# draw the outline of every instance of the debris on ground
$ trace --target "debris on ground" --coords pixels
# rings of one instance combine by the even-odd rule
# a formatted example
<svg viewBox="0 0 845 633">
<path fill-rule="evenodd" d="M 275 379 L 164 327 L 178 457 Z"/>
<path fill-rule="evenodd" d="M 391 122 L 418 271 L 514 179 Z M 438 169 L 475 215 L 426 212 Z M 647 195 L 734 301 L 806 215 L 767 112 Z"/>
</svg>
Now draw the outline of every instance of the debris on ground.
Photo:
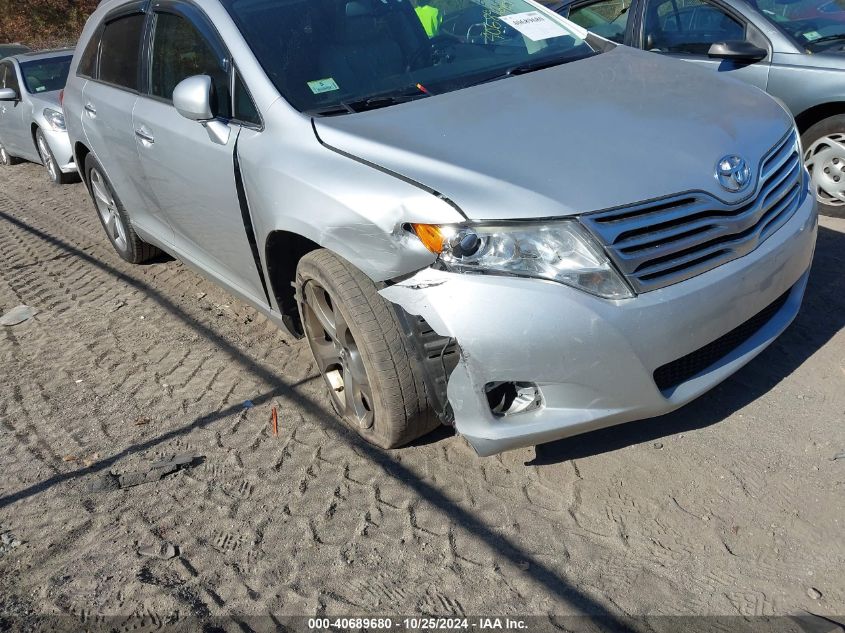
<svg viewBox="0 0 845 633">
<path fill-rule="evenodd" d="M 841 460 L 845 460 L 845 451 L 843 451 L 833 456 L 832 460 L 834 461 Z"/>
<path fill-rule="evenodd" d="M 659 450 L 663 449 L 664 446 L 663 443 L 659 442 L 655 442 L 653 446 L 655 449 Z"/>
<path fill-rule="evenodd" d="M 35 309 L 29 306 L 23 305 L 18 305 L 0 317 L 0 325 L 7 326 L 12 326 L 17 325 L 26 321 L 33 317 L 36 313 Z"/>
<path fill-rule="evenodd" d="M 9 532 L 5 532 L 0 535 L 0 554 L 6 553 L 22 545 L 23 543 L 22 541 L 16 538 Z"/>
<path fill-rule="evenodd" d="M 177 454 L 165 459 L 152 463 L 147 469 L 142 471 L 128 472 L 120 474 L 108 473 L 92 481 L 88 487 L 89 491 L 96 492 L 128 488 L 143 484 L 156 482 L 168 475 L 182 469 L 202 463 L 203 457 L 192 453 Z"/>
<path fill-rule="evenodd" d="M 179 553 L 178 547 L 167 541 L 162 541 L 157 544 L 141 547 L 137 550 L 139 555 L 164 560 L 168 560 L 176 557 Z"/>
<path fill-rule="evenodd" d="M 271 419 L 273 436 L 278 436 L 278 420 L 277 407 L 273 405 Z"/>
<path fill-rule="evenodd" d="M 255 407 L 254 403 L 250 400 L 245 400 L 243 403 L 242 407 L 245 409 L 250 409 Z"/>
<path fill-rule="evenodd" d="M 818 600 L 822 597 L 822 593 L 817 589 L 814 587 L 809 587 L 807 590 L 807 594 L 810 598 L 814 600 Z"/>
<path fill-rule="evenodd" d="M 136 418 L 133 424 L 136 426 L 141 426 L 149 424 L 151 422 L 150 418 L 149 418 L 145 416 L 138 416 L 140 417 Z"/>
</svg>

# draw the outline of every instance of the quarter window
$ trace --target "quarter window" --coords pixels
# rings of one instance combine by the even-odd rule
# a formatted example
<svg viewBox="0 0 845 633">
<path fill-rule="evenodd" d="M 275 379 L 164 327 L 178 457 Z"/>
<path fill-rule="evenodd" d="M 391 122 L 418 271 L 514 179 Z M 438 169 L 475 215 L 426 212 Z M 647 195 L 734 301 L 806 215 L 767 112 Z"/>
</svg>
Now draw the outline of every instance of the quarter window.
<svg viewBox="0 0 845 633">
<path fill-rule="evenodd" d="M 134 14 L 125 17 L 119 18 L 107 24 L 103 32 L 100 49 L 98 80 L 130 89 L 137 90 L 138 81 L 139 51 L 145 16 L 141 14 Z"/>
<path fill-rule="evenodd" d="M 207 75 L 211 77 L 215 95 L 215 115 L 225 118 L 231 117 L 230 96 L 228 85 L 228 71 L 224 61 L 192 24 L 180 16 L 168 13 L 159 13 L 156 18 L 150 74 L 151 78 L 150 90 L 152 95 L 171 101 L 176 84 L 187 78 L 196 75 Z"/>
<path fill-rule="evenodd" d="M 257 125 L 261 125 L 261 119 L 257 109 L 241 78 L 237 73 L 235 78 L 234 99 L 234 118 L 242 122 Z"/>
<path fill-rule="evenodd" d="M 601 1 L 579 6 L 570 11 L 569 20 L 609 40 L 619 43 L 623 43 L 631 4 L 631 0 L 599 0 Z"/>
<path fill-rule="evenodd" d="M 644 34 L 644 47 L 650 51 L 706 55 L 711 45 L 718 42 L 745 39 L 745 28 L 739 21 L 720 8 L 705 0 L 650 0 L 646 7 L 646 16 Z"/>
<path fill-rule="evenodd" d="M 77 76 L 93 78 L 95 76 L 96 68 L 97 55 L 100 39 L 100 33 L 96 32 L 88 42 L 77 69 Z"/>
</svg>

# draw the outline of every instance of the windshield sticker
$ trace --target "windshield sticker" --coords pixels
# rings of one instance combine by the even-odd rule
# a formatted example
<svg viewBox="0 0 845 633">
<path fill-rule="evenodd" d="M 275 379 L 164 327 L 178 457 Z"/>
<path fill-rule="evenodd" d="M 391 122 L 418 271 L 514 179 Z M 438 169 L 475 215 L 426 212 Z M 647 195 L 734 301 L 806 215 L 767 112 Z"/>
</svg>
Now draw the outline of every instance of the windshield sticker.
<svg viewBox="0 0 845 633">
<path fill-rule="evenodd" d="M 539 41 L 556 37 L 572 35 L 559 24 L 537 11 L 530 11 L 516 14 L 503 15 L 498 18 L 515 29 L 525 36 L 533 41 Z"/>
<path fill-rule="evenodd" d="M 339 90 L 339 86 L 332 77 L 306 82 L 313 94 L 319 94 Z"/>
<path fill-rule="evenodd" d="M 808 32 L 807 32 L 802 35 L 805 39 L 809 41 L 813 41 L 817 40 L 821 38 L 821 34 L 819 32 L 815 31 L 810 31 Z"/>
</svg>

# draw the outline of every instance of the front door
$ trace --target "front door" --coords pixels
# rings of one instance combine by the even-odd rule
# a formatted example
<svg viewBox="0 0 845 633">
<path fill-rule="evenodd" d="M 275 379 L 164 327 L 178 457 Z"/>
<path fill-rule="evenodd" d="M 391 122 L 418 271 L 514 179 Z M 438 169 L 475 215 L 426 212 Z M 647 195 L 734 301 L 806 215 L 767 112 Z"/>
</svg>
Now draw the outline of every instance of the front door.
<svg viewBox="0 0 845 633">
<path fill-rule="evenodd" d="M 705 68 L 737 78 L 765 90 L 767 86 L 770 64 L 770 54 L 766 59 L 752 63 L 710 58 L 708 52 L 713 43 L 731 41 L 749 41 L 762 48 L 770 49 L 769 43 L 758 29 L 739 15 L 720 4 L 706 0 L 645 0 L 644 5 L 642 40 L 641 45 L 644 49 L 695 63 Z"/>
<path fill-rule="evenodd" d="M 145 179 L 157 200 L 161 213 L 166 216 L 174 230 L 177 250 L 229 284 L 252 296 L 256 301 L 267 302 L 247 235 L 236 186 L 235 165 L 235 149 L 242 128 L 233 121 L 229 86 L 231 63 L 225 50 L 199 16 L 189 7 L 174 5 L 170 10 L 154 13 L 150 68 L 145 93 L 140 96 L 134 110 L 133 124 Z M 224 134 L 213 135 L 207 126 L 181 116 L 172 104 L 173 90 L 180 81 L 194 75 L 211 76 L 217 105 L 215 124 Z"/>
</svg>

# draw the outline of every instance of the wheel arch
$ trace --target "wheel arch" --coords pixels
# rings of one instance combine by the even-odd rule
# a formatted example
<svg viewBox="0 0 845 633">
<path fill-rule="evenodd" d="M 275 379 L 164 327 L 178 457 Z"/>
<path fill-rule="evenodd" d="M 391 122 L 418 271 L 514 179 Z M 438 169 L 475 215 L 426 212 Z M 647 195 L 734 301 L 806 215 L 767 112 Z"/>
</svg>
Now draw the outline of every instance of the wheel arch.
<svg viewBox="0 0 845 633">
<path fill-rule="evenodd" d="M 30 129 L 32 142 L 37 154 L 40 156 L 40 153 L 38 152 L 38 148 L 36 135 L 39 128 L 40 127 L 37 122 L 33 121 L 31 124 Z"/>
<path fill-rule="evenodd" d="M 322 247 L 321 245 L 298 233 L 286 230 L 277 229 L 269 233 L 265 241 L 265 259 L 271 291 L 277 303 L 286 327 L 294 336 L 301 338 L 304 334 L 298 310 L 294 285 L 296 278 L 297 266 L 304 255 Z"/>
<path fill-rule="evenodd" d="M 811 107 L 802 112 L 795 117 L 800 133 L 803 134 L 811 127 L 817 123 L 833 116 L 845 114 L 845 100 L 843 101 L 834 101 L 821 104 Z"/>
<path fill-rule="evenodd" d="M 73 146 L 73 152 L 75 164 L 77 165 L 77 169 L 84 182 L 88 182 L 85 173 L 85 162 L 88 155 L 92 152 L 86 145 L 78 141 Z"/>
</svg>

